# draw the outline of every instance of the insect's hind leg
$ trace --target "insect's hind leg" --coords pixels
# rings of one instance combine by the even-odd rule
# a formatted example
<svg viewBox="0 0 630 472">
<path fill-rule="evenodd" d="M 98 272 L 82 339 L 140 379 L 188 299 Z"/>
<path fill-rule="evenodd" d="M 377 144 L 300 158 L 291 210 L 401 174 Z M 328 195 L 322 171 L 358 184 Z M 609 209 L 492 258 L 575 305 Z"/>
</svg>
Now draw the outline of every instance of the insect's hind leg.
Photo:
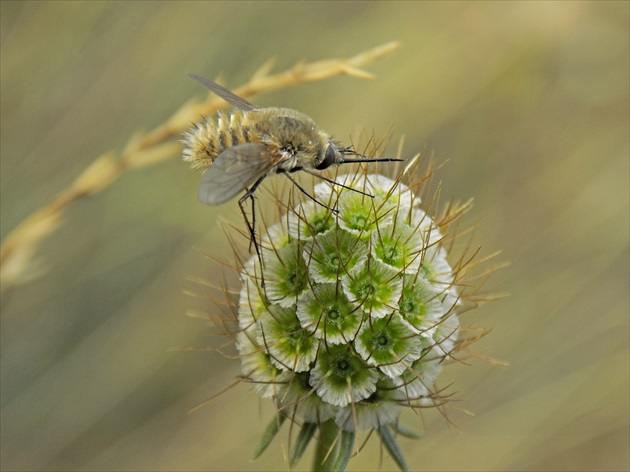
<svg viewBox="0 0 630 472">
<path fill-rule="evenodd" d="M 257 242 L 255 227 L 256 223 L 255 202 L 254 192 L 262 182 L 264 179 L 264 175 L 254 183 L 238 201 L 239 207 L 248 228 L 250 240 L 249 250 L 251 254 L 252 245 L 253 245 L 260 265 L 261 283 L 262 287 L 265 288 L 262 254 L 261 256 L 260 248 Z M 252 221 L 248 218 L 245 207 L 245 203 L 247 199 L 251 199 L 252 205 Z"/>
<path fill-rule="evenodd" d="M 249 197 L 251 203 L 252 223 L 250 229 L 250 239 L 249 250 L 250 254 L 252 251 L 252 246 L 256 245 L 256 239 L 255 235 L 256 229 L 256 198 L 252 193 Z M 249 227 L 249 222 L 248 225 Z"/>
</svg>

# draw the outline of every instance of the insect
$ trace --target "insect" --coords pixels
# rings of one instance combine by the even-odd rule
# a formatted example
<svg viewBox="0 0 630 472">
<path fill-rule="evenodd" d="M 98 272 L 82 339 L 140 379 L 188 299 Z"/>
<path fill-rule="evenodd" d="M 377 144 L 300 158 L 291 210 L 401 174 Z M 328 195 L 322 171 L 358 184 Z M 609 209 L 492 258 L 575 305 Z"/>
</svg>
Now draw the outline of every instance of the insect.
<svg viewBox="0 0 630 472">
<path fill-rule="evenodd" d="M 350 163 L 401 161 L 393 158 L 368 158 L 356 152 L 350 147 L 343 147 L 327 133 L 318 127 L 310 117 L 294 109 L 275 107 L 259 108 L 216 83 L 195 74 L 187 74 L 192 78 L 235 107 L 230 116 L 219 114 L 215 120 L 206 118 L 202 123 L 197 123 L 185 136 L 184 160 L 190 162 L 194 168 L 208 169 L 202 177 L 198 192 L 199 200 L 209 205 L 220 205 L 243 193 L 238 203 L 249 230 L 251 241 L 260 257 L 255 235 L 255 207 L 254 192 L 268 175 L 284 174 L 297 186 L 300 191 L 319 204 L 325 206 L 305 191 L 290 174 L 300 170 L 337 185 L 344 186 L 316 172 L 334 165 Z M 245 205 L 249 198 L 252 203 L 252 223 L 247 216 Z M 348 189 L 362 193 L 355 189 Z"/>
</svg>

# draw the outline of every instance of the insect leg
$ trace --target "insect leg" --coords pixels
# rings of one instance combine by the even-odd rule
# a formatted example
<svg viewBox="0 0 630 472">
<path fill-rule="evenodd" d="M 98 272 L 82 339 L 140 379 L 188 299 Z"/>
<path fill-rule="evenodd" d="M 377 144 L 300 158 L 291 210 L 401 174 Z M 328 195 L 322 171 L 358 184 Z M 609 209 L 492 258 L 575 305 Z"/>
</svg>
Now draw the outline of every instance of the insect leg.
<svg viewBox="0 0 630 472">
<path fill-rule="evenodd" d="M 253 195 L 255 191 L 265 178 L 265 175 L 256 181 L 238 201 L 239 206 L 248 228 L 250 236 L 250 252 L 253 243 L 258 260 L 260 264 L 261 274 L 261 284 L 264 290 L 265 285 L 264 280 L 263 262 L 259 246 L 256 239 L 255 224 L 256 219 L 255 216 L 255 198 Z M 244 206 L 247 199 L 251 199 L 252 203 L 252 223 L 249 219 Z"/>
<path fill-rule="evenodd" d="M 256 215 L 255 204 L 256 198 L 252 193 L 250 196 L 251 203 L 252 219 L 252 230 L 253 228 L 252 238 L 250 238 L 249 252 L 251 253 L 252 251 L 252 246 L 255 242 L 255 237 L 256 219 Z"/>
<path fill-rule="evenodd" d="M 366 196 L 372 198 L 375 196 L 371 194 L 339 183 L 322 175 L 315 172 L 312 172 L 307 169 L 303 169 L 301 170 L 311 175 L 321 179 L 331 184 L 331 185 L 335 185 L 346 189 Z"/>
<path fill-rule="evenodd" d="M 338 210 L 331 208 L 324 204 L 320 202 L 300 186 L 296 180 L 292 178 L 289 174 L 285 172 L 284 175 L 291 180 L 294 185 L 305 195 L 310 199 L 319 205 L 333 212 L 334 213 L 338 213 Z"/>
</svg>

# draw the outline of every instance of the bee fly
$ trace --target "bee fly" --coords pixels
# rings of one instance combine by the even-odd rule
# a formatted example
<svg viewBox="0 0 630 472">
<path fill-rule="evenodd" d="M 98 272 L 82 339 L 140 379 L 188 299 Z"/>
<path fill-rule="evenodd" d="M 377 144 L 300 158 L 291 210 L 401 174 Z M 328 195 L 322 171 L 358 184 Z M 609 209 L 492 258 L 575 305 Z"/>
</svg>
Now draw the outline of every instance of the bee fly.
<svg viewBox="0 0 630 472">
<path fill-rule="evenodd" d="M 185 136 L 184 160 L 190 162 L 193 168 L 208 169 L 203 176 L 198 191 L 199 200 L 209 205 L 218 205 L 226 202 L 244 192 L 238 201 L 239 206 L 247 224 L 252 242 L 260 260 L 260 255 L 255 235 L 255 223 L 254 192 L 269 174 L 284 174 L 297 186 L 300 191 L 320 205 L 325 206 L 309 194 L 289 175 L 294 172 L 302 171 L 339 186 L 344 186 L 315 172 L 336 165 L 349 163 L 402 161 L 401 159 L 381 158 L 368 158 L 347 147 L 343 147 L 317 126 L 309 116 L 292 109 L 276 107 L 259 108 L 225 88 L 207 79 L 190 73 L 189 76 L 235 107 L 230 116 L 219 114 L 216 120 L 206 119 L 201 123 L 196 124 Z M 248 198 L 252 201 L 252 223 L 248 218 L 244 206 Z M 347 187 L 360 193 L 364 192 Z"/>
</svg>

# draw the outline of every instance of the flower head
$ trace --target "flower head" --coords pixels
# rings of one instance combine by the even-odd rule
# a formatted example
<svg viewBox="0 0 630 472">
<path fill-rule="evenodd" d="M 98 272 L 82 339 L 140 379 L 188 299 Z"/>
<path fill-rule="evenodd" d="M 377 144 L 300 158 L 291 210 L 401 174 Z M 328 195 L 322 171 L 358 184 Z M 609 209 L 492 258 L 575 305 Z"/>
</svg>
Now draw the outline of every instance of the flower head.
<svg viewBox="0 0 630 472">
<path fill-rule="evenodd" d="M 420 200 L 408 186 L 379 175 L 340 175 L 335 180 L 351 189 L 321 183 L 315 186 L 314 194 L 323 204 L 308 201 L 292 209 L 287 217 L 269 228 L 261 246 L 262 257 L 252 256 L 243 269 L 238 325 L 250 335 L 236 338 L 242 353 L 251 352 L 257 366 L 256 375 L 283 380 L 274 388 L 258 388 L 266 395 L 275 390 L 278 405 L 286 410 L 291 404 L 305 421 L 312 420 L 315 409 L 322 417 L 333 417 L 344 428 L 373 428 L 374 424 L 393 423 L 402 403 L 413 403 L 434 393 L 434 382 L 443 362 L 455 350 L 460 322 L 454 313 L 459 296 L 453 271 L 447 260 L 439 225 L 419 208 Z M 352 404 L 360 413 L 361 421 L 347 423 Z M 244 375 L 252 377 L 250 361 L 242 364 L 250 368 Z M 327 206 L 335 205 L 337 213 Z"/>
<path fill-rule="evenodd" d="M 458 312 L 463 306 L 462 280 L 467 273 L 466 264 L 451 265 L 447 251 L 453 244 L 457 233 L 450 227 L 465 208 L 454 206 L 442 217 L 431 216 L 422 209 L 417 185 L 408 186 L 383 176 L 359 173 L 336 176 L 339 186 L 325 181 L 312 189 L 315 200 L 299 203 L 261 236 L 260 256 L 254 255 L 242 265 L 238 317 L 239 331 L 236 341 L 242 361 L 244 379 L 252 381 L 259 396 L 273 398 L 280 414 L 302 424 L 304 436 L 312 434 L 310 426 L 333 422 L 342 430 L 354 434 L 358 431 L 376 429 L 387 447 L 393 440 L 389 426 L 396 426 L 403 407 L 424 407 L 446 403 L 435 383 L 445 363 L 454 357 L 462 345 Z"/>
</svg>

